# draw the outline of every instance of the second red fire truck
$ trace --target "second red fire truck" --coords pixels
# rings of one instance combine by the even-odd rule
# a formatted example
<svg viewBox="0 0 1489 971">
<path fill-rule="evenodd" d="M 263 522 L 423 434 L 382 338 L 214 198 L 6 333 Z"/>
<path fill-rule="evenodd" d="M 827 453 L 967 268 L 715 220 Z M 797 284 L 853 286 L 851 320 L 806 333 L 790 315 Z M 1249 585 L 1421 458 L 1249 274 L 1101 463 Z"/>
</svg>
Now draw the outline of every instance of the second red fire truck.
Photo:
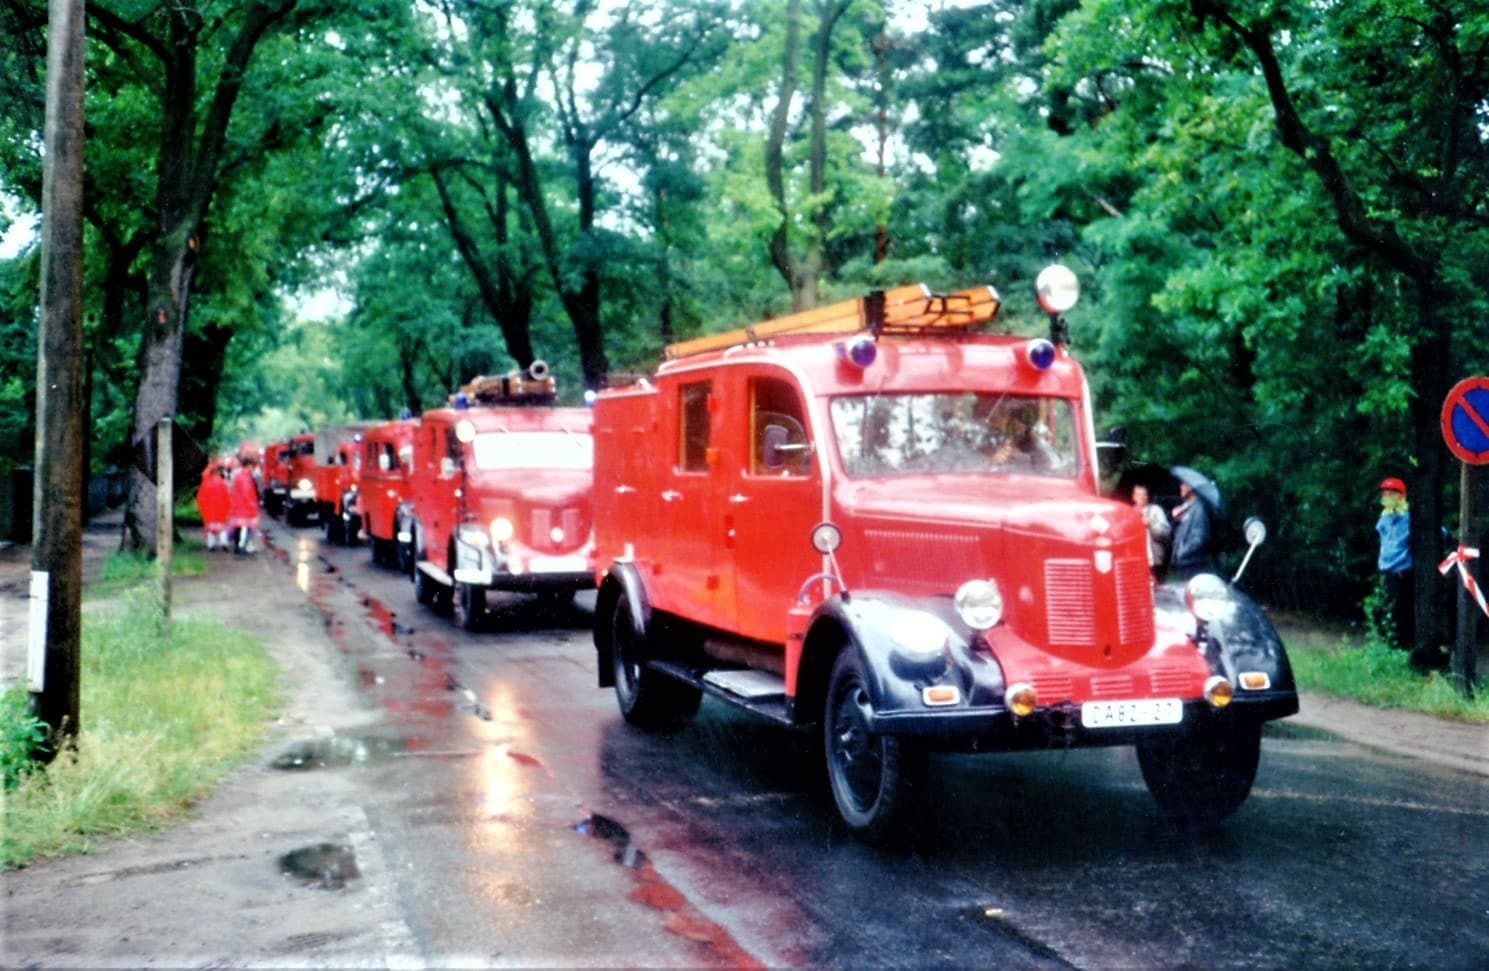
<svg viewBox="0 0 1489 971">
<path fill-rule="evenodd" d="M 588 409 L 554 407 L 554 382 L 540 362 L 524 373 L 477 379 L 457 393 L 449 407 L 424 412 L 414 433 L 413 462 L 402 530 L 410 536 L 416 599 L 442 613 L 454 613 L 462 628 L 476 629 L 485 617 L 488 592 L 497 591 L 529 592 L 564 599 L 594 586 L 591 415 Z"/>
</svg>

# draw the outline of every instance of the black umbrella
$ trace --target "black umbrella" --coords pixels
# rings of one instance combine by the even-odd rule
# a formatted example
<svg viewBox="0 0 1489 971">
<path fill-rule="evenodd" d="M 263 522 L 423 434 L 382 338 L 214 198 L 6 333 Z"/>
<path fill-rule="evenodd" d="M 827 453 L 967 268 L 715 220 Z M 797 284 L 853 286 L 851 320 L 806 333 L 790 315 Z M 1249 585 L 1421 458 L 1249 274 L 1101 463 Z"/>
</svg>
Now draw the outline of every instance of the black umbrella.
<svg viewBox="0 0 1489 971">
<path fill-rule="evenodd" d="M 1218 515 L 1224 515 L 1225 511 L 1224 504 L 1217 486 L 1209 477 L 1191 467 L 1183 466 L 1173 466 L 1169 469 L 1173 476 L 1192 490 Z"/>
</svg>

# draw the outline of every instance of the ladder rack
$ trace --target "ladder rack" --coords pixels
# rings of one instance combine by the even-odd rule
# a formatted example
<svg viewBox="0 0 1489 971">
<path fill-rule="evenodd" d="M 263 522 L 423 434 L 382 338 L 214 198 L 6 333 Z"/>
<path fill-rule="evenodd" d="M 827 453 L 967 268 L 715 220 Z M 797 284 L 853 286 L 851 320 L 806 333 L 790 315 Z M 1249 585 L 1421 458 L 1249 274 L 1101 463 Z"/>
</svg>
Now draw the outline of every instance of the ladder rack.
<svg viewBox="0 0 1489 971">
<path fill-rule="evenodd" d="M 948 294 L 935 294 L 922 283 L 884 291 L 874 291 L 865 296 L 795 313 L 723 333 L 704 336 L 671 344 L 664 349 L 663 360 L 670 360 L 780 336 L 816 334 L 852 333 L 867 330 L 876 335 L 921 335 L 944 332 L 959 333 L 994 319 L 1001 304 L 995 291 L 989 286 L 976 287 Z"/>
</svg>

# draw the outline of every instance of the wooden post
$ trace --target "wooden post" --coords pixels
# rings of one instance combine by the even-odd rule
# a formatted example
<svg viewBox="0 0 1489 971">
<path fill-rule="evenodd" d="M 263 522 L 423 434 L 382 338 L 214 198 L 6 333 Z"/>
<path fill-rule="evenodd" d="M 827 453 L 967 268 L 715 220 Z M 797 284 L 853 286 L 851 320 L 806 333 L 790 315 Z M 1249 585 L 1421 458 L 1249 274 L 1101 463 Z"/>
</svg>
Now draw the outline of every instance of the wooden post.
<svg viewBox="0 0 1489 971">
<path fill-rule="evenodd" d="M 1469 697 L 1473 696 L 1477 678 L 1477 631 L 1480 618 L 1480 609 L 1475 599 L 1471 597 L 1465 584 L 1460 581 L 1457 585 L 1457 636 L 1452 656 L 1452 670 L 1454 682 L 1459 691 Z M 1461 462 L 1460 529 L 1459 546 L 1480 549 L 1482 537 L 1477 527 L 1478 466 L 1467 462 Z M 1481 548 L 1481 558 L 1464 564 L 1465 568 L 1477 578 L 1482 589 L 1489 580 L 1489 571 L 1485 571 Z"/>
<path fill-rule="evenodd" d="M 40 318 L 36 396 L 36 470 L 34 488 L 30 626 L 28 674 L 32 711 L 49 728 L 49 751 L 35 754 L 48 761 L 80 730 L 80 687 L 83 489 L 82 442 L 87 432 L 83 420 L 82 344 L 84 0 L 50 0 L 49 9 L 41 239 Z"/>
<path fill-rule="evenodd" d="M 171 618 L 171 588 L 173 564 L 173 523 L 174 477 L 172 446 L 172 417 L 166 416 L 158 420 L 157 427 L 156 458 L 156 493 L 157 529 L 156 544 L 157 554 L 156 573 L 161 612 L 161 622 L 164 629 L 169 630 Z"/>
</svg>

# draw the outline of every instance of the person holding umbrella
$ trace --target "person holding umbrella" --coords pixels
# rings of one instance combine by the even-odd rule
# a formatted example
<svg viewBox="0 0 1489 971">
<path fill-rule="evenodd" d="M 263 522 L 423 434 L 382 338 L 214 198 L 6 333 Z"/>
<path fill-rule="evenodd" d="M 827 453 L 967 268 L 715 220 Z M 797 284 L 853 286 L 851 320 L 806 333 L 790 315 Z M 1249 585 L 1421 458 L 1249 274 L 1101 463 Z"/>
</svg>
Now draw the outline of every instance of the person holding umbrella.
<svg viewBox="0 0 1489 971">
<path fill-rule="evenodd" d="M 1179 482 L 1181 502 L 1171 513 L 1175 523 L 1172 534 L 1171 566 L 1180 580 L 1186 581 L 1201 573 L 1216 573 L 1218 569 L 1211 547 L 1211 514 L 1221 514 L 1223 510 L 1218 489 L 1208 477 L 1187 466 L 1175 466 L 1170 470 Z"/>
</svg>

